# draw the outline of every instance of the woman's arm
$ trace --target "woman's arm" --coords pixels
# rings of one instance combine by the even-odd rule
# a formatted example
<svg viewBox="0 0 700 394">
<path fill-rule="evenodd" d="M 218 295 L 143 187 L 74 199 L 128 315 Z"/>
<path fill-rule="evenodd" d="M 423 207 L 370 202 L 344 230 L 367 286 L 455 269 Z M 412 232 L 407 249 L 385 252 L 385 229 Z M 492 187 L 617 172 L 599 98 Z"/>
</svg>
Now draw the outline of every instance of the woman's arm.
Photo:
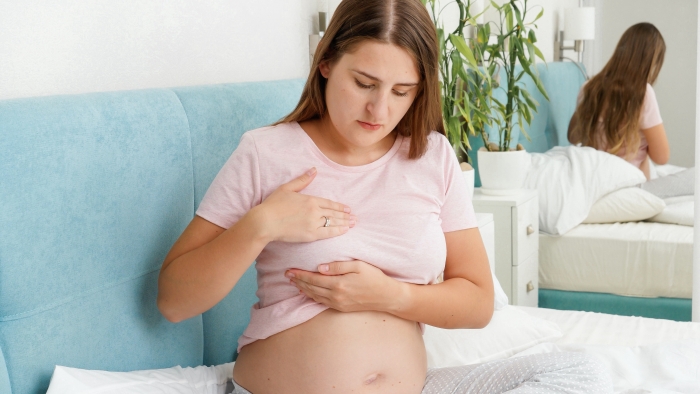
<svg viewBox="0 0 700 394">
<path fill-rule="evenodd" d="M 305 295 L 324 305 L 342 312 L 369 310 L 387 312 L 408 320 L 417 321 L 443 328 L 480 328 L 488 324 L 493 313 L 494 295 L 490 269 L 486 253 L 478 228 L 463 230 L 445 233 L 447 252 L 446 264 L 444 274 L 444 282 L 432 285 L 418 285 L 401 282 L 386 275 L 378 268 L 368 263 L 359 260 L 335 262 L 319 265 L 319 273 L 295 269 L 288 270 L 286 275 Z"/>
<path fill-rule="evenodd" d="M 478 228 L 463 230 L 445 233 L 447 249 L 447 255 L 443 282 L 433 285 L 417 285 L 397 281 L 398 287 L 397 294 L 392 305 L 388 308 L 388 312 L 405 319 L 422 322 L 436 327 L 447 328 L 484 328 L 489 322 L 493 314 L 494 302 L 494 289 L 487 254 Z"/>
<path fill-rule="evenodd" d="M 178 322 L 195 316 L 209 309 L 226 296 L 266 245 L 267 241 L 260 230 L 254 209 L 235 224 L 227 230 L 196 216 L 190 223 L 171 249 L 164 261 L 159 275 L 157 305 L 164 317 L 172 322 Z"/>
<path fill-rule="evenodd" d="M 670 157 L 670 151 L 667 136 L 663 125 L 662 123 L 655 126 L 642 130 L 648 144 L 648 154 L 652 161 L 657 164 L 666 164 Z"/>
<path fill-rule="evenodd" d="M 227 295 L 266 245 L 273 240 L 288 242 L 307 242 L 343 235 L 354 223 L 349 207 L 339 203 L 298 193 L 311 183 L 315 176 L 315 169 L 281 186 L 260 204 L 249 211 L 240 220 L 227 230 L 196 216 L 175 243 L 163 262 L 159 275 L 157 304 L 160 311 L 169 321 L 178 322 L 200 314 L 211 308 Z M 331 218 L 330 226 L 324 228 L 325 216 Z"/>
</svg>

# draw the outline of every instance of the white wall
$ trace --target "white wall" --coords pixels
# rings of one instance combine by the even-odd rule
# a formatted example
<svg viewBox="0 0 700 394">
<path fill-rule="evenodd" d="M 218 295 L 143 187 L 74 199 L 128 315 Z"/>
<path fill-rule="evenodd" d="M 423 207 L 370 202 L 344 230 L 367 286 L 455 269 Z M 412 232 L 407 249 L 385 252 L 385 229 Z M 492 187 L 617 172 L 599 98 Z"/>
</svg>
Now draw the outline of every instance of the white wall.
<svg viewBox="0 0 700 394">
<path fill-rule="evenodd" d="M 595 44 L 598 49 L 593 72 L 599 71 L 610 58 L 619 39 L 625 30 L 633 24 L 641 22 L 650 22 L 658 28 L 663 36 L 667 47 L 664 64 L 654 88 L 657 96 L 664 125 L 668 135 L 671 152 L 670 164 L 688 167 L 694 166 L 695 156 L 696 84 L 697 57 L 698 0 L 595 0 L 601 26 Z"/>
<path fill-rule="evenodd" d="M 237 0 L 176 0 L 165 2 L 126 0 L 109 2 L 101 0 L 0 0 L 0 99 L 104 91 L 123 90 L 307 77 L 308 73 L 308 35 L 317 31 L 317 10 L 328 10 L 330 16 L 341 0 L 257 0 L 253 2 Z M 556 29 L 564 6 L 575 6 L 576 0 L 530 0 L 531 5 L 544 5 L 545 15 L 539 24 L 539 45 L 547 60 L 551 62 Z"/>
<path fill-rule="evenodd" d="M 126 0 L 115 1 L 93 0 L 0 0 L 0 99 L 61 94 L 221 83 L 306 77 L 308 73 L 308 36 L 318 25 L 313 23 L 320 2 L 316 0 L 183 0 L 161 1 Z"/>
</svg>

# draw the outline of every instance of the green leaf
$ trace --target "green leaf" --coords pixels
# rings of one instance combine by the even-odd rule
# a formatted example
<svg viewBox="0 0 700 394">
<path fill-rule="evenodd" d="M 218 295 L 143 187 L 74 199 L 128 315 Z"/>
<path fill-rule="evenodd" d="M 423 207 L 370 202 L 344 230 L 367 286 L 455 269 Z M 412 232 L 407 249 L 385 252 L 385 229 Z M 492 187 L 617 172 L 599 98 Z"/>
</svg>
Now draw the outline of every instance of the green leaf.
<svg viewBox="0 0 700 394">
<path fill-rule="evenodd" d="M 546 60 L 545 60 L 543 55 L 539 48 L 535 46 L 534 47 L 535 53 L 546 65 Z"/>
<path fill-rule="evenodd" d="M 492 100 L 497 103 L 498 106 L 505 108 L 505 106 L 501 101 L 494 97 L 492 97 Z"/>
<path fill-rule="evenodd" d="M 530 29 L 528 33 L 528 40 L 534 44 L 537 40 L 534 29 Z"/>
<path fill-rule="evenodd" d="M 472 118 L 470 113 L 471 112 L 461 106 L 457 106 L 458 109 L 460 114 L 466 119 L 467 126 L 470 132 L 474 135 L 475 131 L 472 124 Z"/>
<path fill-rule="evenodd" d="M 466 148 L 465 154 L 467 154 L 469 153 L 466 151 L 470 151 L 472 149 L 467 136 L 465 135 L 463 138 L 463 144 Z M 474 131 L 473 135 L 476 135 Z"/>
<path fill-rule="evenodd" d="M 450 143 L 454 145 L 460 141 L 460 116 L 450 116 L 448 123 L 448 127 L 450 131 Z"/>
<path fill-rule="evenodd" d="M 513 27 L 514 25 L 512 11 L 510 8 L 506 8 L 506 27 L 508 32 L 509 32 L 513 31 Z"/>
<path fill-rule="evenodd" d="M 539 77 L 535 75 L 530 74 L 536 86 L 540 92 L 545 98 L 545 99 L 549 101 L 549 98 L 547 93 Z"/>
<path fill-rule="evenodd" d="M 520 130 L 521 134 L 529 141 L 531 142 L 531 139 L 529 135 L 525 129 L 521 119 L 519 117 L 518 123 Z"/>
<path fill-rule="evenodd" d="M 527 74 L 532 76 L 532 72 L 530 68 L 530 63 L 525 58 L 521 49 L 519 49 L 516 54 L 520 62 L 523 69 Z M 522 46 L 519 47 L 522 48 Z"/>
<path fill-rule="evenodd" d="M 524 32 L 524 27 L 521 13 L 520 11 L 515 4 L 514 2 L 513 5 L 513 10 L 515 14 L 517 22 L 517 24 Z"/>
<path fill-rule="evenodd" d="M 458 76 L 459 78 L 465 86 L 465 91 L 467 87 L 468 86 L 470 77 L 469 76 L 465 69 L 466 68 L 461 68 L 457 70 L 458 72 Z"/>
<path fill-rule="evenodd" d="M 538 15 L 536 17 L 532 22 L 533 23 L 540 19 L 543 15 L 544 11 L 544 8 L 542 8 Z"/>
<path fill-rule="evenodd" d="M 521 133 L 521 134 L 525 135 L 527 134 L 524 130 L 524 126 L 522 120 L 522 116 L 519 116 L 517 121 L 519 129 Z"/>
<path fill-rule="evenodd" d="M 437 28 L 437 32 L 439 48 L 439 64 L 443 64 L 446 49 L 445 47 L 444 32 L 442 28 Z"/>
<path fill-rule="evenodd" d="M 549 102 L 549 98 L 547 93 L 539 78 L 535 81 L 539 91 L 542 93 L 546 100 L 547 99 Z"/>
<path fill-rule="evenodd" d="M 534 45 L 528 40 L 525 41 L 528 51 L 529 61 L 531 61 L 533 65 L 534 64 L 536 59 L 535 56 Z M 537 67 L 534 67 L 535 73 L 539 74 Z"/>
<path fill-rule="evenodd" d="M 519 81 L 525 73 L 524 69 L 523 71 L 522 69 L 517 75 L 515 79 L 517 81 Z"/>
<path fill-rule="evenodd" d="M 518 102 L 519 111 L 520 115 L 518 118 L 518 125 L 522 134 L 525 136 L 528 141 L 532 141 L 531 140 L 522 122 L 522 119 L 524 116 L 529 126 L 531 123 L 531 113 L 526 105 L 522 102 Z"/>
<path fill-rule="evenodd" d="M 532 119 L 531 114 L 531 113 L 528 106 L 524 103 L 520 101 L 518 101 L 518 109 L 521 115 L 524 116 L 528 124 L 530 124 Z"/>
<path fill-rule="evenodd" d="M 521 89 L 520 92 L 523 98 L 530 107 L 537 111 L 537 107 L 539 104 L 530 94 L 526 89 Z"/>
<path fill-rule="evenodd" d="M 487 43 L 488 39 L 487 29 L 484 27 L 485 28 L 481 28 L 477 29 L 477 44 L 480 45 Z"/>
<path fill-rule="evenodd" d="M 465 41 L 463 37 L 458 36 L 450 34 L 449 38 L 452 43 L 459 52 L 465 57 L 472 67 L 478 68 L 476 60 L 471 50 Z"/>
</svg>

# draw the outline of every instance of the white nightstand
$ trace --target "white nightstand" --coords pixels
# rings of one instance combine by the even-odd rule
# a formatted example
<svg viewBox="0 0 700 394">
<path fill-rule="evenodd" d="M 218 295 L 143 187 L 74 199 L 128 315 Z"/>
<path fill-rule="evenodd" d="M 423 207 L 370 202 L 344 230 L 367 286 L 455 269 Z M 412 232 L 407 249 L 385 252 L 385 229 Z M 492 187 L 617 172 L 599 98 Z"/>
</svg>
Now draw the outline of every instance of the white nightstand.
<svg viewBox="0 0 700 394">
<path fill-rule="evenodd" d="M 478 187 L 474 192 L 473 203 L 476 213 L 492 213 L 495 227 L 495 269 L 496 275 L 512 305 L 538 306 L 538 250 L 539 244 L 538 203 L 537 190 L 522 190 L 519 194 L 510 196 L 494 196 L 484 195 Z"/>
</svg>

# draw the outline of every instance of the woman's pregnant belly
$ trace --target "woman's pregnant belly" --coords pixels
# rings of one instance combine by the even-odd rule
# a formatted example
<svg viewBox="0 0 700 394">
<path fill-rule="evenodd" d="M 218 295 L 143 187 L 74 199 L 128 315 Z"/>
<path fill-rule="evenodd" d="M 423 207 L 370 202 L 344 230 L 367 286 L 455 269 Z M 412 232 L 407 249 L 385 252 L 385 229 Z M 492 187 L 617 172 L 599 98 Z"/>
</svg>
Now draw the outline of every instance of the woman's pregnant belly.
<svg viewBox="0 0 700 394">
<path fill-rule="evenodd" d="M 234 367 L 234 380 L 253 394 L 273 394 L 384 393 L 419 394 L 422 390 L 427 370 L 427 364 L 424 344 L 418 323 L 402 319 L 387 313 L 370 311 L 346 313 L 328 309 L 306 322 L 262 340 L 258 340 L 242 348 Z"/>
</svg>

